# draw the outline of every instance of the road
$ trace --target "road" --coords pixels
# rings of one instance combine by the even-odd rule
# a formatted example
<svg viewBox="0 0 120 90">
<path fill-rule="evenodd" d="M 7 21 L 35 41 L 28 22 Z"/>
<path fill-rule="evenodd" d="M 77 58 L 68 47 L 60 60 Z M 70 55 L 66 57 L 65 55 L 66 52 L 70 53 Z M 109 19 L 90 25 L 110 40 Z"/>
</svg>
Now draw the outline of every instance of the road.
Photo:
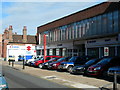
<svg viewBox="0 0 120 90">
<path fill-rule="evenodd" d="M 18 70 L 13 69 L 7 66 L 3 66 L 3 68 L 2 69 L 9 86 L 9 88 L 30 88 L 28 89 L 33 88 L 68 88 L 68 87 L 54 83 L 47 80 L 43 79 L 33 76 L 29 75 L 30 74 L 23 73 Z"/>
</svg>

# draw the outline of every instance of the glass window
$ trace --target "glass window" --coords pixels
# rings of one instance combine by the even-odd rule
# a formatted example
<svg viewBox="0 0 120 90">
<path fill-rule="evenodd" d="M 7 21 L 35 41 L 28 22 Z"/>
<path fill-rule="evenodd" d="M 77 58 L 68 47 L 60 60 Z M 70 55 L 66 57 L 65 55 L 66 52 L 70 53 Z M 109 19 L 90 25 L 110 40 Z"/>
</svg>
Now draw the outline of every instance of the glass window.
<svg viewBox="0 0 120 90">
<path fill-rule="evenodd" d="M 91 17 L 89 20 L 90 27 L 89 30 L 89 36 L 93 35 L 92 34 L 92 28 L 93 30 L 92 23 L 93 23 Z"/>
<path fill-rule="evenodd" d="M 79 28 L 79 36 L 81 39 L 81 29 L 82 27 L 80 23 Z"/>
<path fill-rule="evenodd" d="M 118 11 L 114 11 L 113 14 L 113 20 L 114 32 L 118 32 L 118 19 L 119 21 L 118 16 Z"/>
<path fill-rule="evenodd" d="M 107 32 L 107 14 L 103 14 L 102 17 L 102 34 L 108 33 Z"/>
<path fill-rule="evenodd" d="M 112 33 L 113 28 L 113 24 L 112 21 L 113 23 L 112 13 L 110 13 L 112 12 L 108 13 L 108 33 Z"/>
<path fill-rule="evenodd" d="M 73 34 L 72 30 L 73 32 L 72 25 L 70 25 L 70 29 L 71 35 L 71 40 L 73 37 L 73 35 L 72 32 Z"/>
<path fill-rule="evenodd" d="M 100 35 L 102 30 L 101 29 L 102 26 L 101 15 L 97 17 L 98 22 L 97 25 L 98 29 L 97 27 L 98 30 L 97 31 L 98 35 Z"/>
<path fill-rule="evenodd" d="M 79 23 L 78 22 L 76 27 L 77 29 L 77 38 L 79 38 Z"/>
<path fill-rule="evenodd" d="M 68 41 L 69 37 L 69 31 L 68 26 L 67 24 L 66 31 L 66 38 Z"/>
</svg>

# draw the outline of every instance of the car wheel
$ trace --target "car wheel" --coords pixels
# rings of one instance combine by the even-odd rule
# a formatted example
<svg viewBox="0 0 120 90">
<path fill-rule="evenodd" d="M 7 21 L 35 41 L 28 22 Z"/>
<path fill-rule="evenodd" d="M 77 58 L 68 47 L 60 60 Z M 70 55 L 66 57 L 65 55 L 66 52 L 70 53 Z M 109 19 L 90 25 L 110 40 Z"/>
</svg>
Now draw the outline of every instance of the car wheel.
<svg viewBox="0 0 120 90">
<path fill-rule="evenodd" d="M 38 67 L 41 68 L 42 68 L 42 64 L 39 64 Z"/>
<path fill-rule="evenodd" d="M 73 66 L 69 66 L 67 69 L 67 71 L 71 73 L 72 71 Z"/>
</svg>

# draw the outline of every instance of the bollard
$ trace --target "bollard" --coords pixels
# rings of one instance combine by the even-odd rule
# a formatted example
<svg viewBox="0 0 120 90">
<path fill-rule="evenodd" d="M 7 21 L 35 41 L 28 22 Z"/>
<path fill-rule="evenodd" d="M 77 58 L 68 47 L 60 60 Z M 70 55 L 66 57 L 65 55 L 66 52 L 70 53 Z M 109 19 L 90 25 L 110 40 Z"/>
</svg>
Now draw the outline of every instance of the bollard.
<svg viewBox="0 0 120 90">
<path fill-rule="evenodd" d="M 10 59 L 9 61 L 9 66 L 10 64 Z"/>
<path fill-rule="evenodd" d="M 14 60 L 12 60 L 12 68 L 14 65 Z"/>
<path fill-rule="evenodd" d="M 25 59 L 23 59 L 23 69 L 25 69 Z"/>
<path fill-rule="evenodd" d="M 117 90 L 117 79 L 116 70 L 114 73 L 114 79 L 113 86 L 113 90 Z"/>
</svg>

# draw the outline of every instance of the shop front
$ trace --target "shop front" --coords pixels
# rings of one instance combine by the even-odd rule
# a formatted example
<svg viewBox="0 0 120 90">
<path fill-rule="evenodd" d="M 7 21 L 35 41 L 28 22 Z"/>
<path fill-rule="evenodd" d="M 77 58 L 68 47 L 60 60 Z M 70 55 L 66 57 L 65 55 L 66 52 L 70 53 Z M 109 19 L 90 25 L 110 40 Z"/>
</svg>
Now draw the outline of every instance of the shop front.
<svg viewBox="0 0 120 90">
<path fill-rule="evenodd" d="M 110 37 L 106 38 L 96 39 L 87 40 L 85 46 L 86 50 L 86 54 L 89 55 L 96 57 L 96 58 L 104 56 L 120 56 L 120 45 L 118 41 L 117 37 Z"/>
</svg>

